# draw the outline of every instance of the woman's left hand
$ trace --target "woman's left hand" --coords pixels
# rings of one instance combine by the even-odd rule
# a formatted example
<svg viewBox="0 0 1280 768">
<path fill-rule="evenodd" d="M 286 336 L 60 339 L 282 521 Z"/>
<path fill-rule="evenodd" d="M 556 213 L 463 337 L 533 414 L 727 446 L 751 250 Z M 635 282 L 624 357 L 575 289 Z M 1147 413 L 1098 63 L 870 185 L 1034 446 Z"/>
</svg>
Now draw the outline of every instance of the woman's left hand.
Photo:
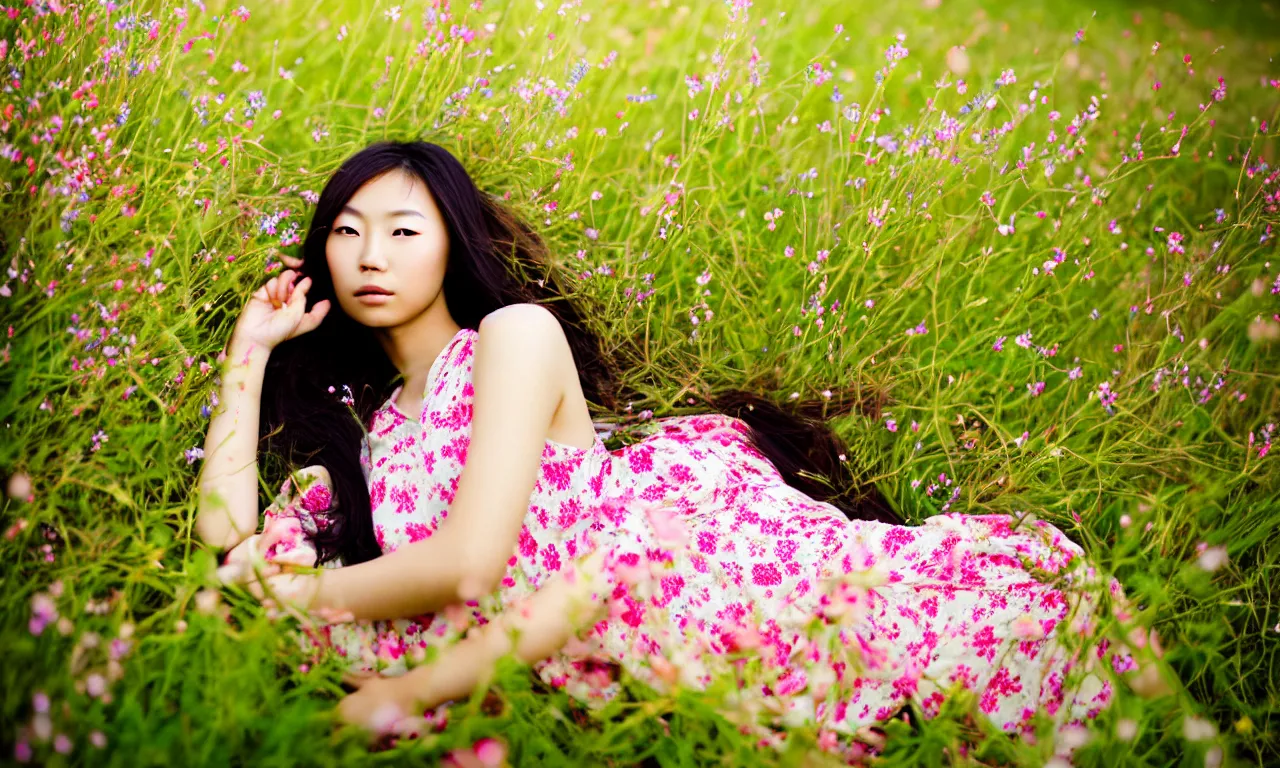
<svg viewBox="0 0 1280 768">
<path fill-rule="evenodd" d="M 320 574 L 297 573 L 281 570 L 280 566 L 272 566 L 273 570 L 266 572 L 274 574 L 258 580 L 248 582 L 244 587 L 267 608 L 267 617 L 273 619 L 279 617 L 282 612 L 295 612 L 304 616 L 311 616 L 317 596 L 320 590 Z"/>
<path fill-rule="evenodd" d="M 339 703 L 338 713 L 342 722 L 369 730 L 377 737 L 390 733 L 400 733 L 402 728 L 417 724 L 420 715 L 407 676 L 391 677 L 373 675 L 360 679 L 347 679 L 354 685 L 358 685 L 358 690 L 344 697 Z"/>
</svg>

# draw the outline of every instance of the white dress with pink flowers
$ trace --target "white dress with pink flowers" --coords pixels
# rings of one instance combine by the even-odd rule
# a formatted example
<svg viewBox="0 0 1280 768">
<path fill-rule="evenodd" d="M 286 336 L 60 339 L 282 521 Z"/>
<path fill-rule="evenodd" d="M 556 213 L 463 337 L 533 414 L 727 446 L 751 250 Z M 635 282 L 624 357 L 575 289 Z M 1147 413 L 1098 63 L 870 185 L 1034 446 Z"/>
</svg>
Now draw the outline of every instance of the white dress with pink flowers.
<svg viewBox="0 0 1280 768">
<path fill-rule="evenodd" d="M 307 648 L 331 649 L 349 660 L 350 670 L 401 674 L 432 645 L 446 645 L 587 554 L 606 547 L 607 615 L 558 654 L 534 666 L 542 679 L 588 702 L 603 702 L 617 693 L 619 668 L 663 691 L 674 683 L 703 688 L 719 675 L 735 675 L 738 683 L 725 712 L 761 731 L 758 724 L 816 723 L 833 749 L 859 727 L 885 720 L 910 700 L 927 716 L 935 715 L 948 692 L 963 688 L 973 693 L 979 710 L 1007 732 L 1023 730 L 1038 711 L 1064 727 L 1094 715 L 1112 699 L 1111 684 L 1095 659 L 1108 658 L 1118 670 L 1132 662 L 1095 639 L 1096 578 L 1077 545 L 1049 523 L 1000 515 L 938 515 L 915 527 L 848 520 L 840 510 L 789 486 L 750 441 L 744 422 L 714 413 L 655 420 L 646 438 L 610 452 L 598 436 L 589 450 L 547 440 L 529 508 L 500 590 L 485 599 L 438 613 L 389 621 L 333 623 L 298 635 Z M 373 416 L 362 454 L 377 539 L 384 553 L 432 535 L 446 516 L 467 457 L 473 403 L 472 362 L 478 332 L 463 328 L 433 363 L 419 423 L 405 417 L 394 405 L 398 389 Z M 267 556 L 314 562 L 307 539 L 333 503 L 321 469 L 302 493 L 285 486 L 266 516 L 295 531 Z"/>
</svg>

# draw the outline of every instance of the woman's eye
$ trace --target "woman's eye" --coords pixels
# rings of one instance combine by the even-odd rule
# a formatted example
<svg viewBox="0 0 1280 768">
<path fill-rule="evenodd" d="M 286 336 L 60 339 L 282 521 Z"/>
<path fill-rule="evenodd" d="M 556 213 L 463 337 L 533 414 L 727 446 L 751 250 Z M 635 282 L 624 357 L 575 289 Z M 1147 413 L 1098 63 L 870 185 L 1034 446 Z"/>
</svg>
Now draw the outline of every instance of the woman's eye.
<svg viewBox="0 0 1280 768">
<path fill-rule="evenodd" d="M 418 232 L 404 228 L 399 228 L 393 231 L 393 237 L 396 233 L 403 232 L 408 236 L 411 236 L 419 234 Z M 333 228 L 333 232 L 336 233 L 341 234 L 343 230 L 350 230 L 352 234 L 358 234 L 351 227 L 344 225 Z"/>
</svg>

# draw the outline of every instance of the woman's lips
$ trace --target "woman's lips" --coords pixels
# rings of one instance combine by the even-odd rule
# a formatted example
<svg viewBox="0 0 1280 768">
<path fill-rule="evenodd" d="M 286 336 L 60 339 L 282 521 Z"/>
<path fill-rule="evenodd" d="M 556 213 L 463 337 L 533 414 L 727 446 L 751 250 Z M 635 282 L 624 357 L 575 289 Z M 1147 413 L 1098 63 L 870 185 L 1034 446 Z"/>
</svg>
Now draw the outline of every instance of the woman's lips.
<svg viewBox="0 0 1280 768">
<path fill-rule="evenodd" d="M 357 300 L 364 304 L 371 305 L 379 305 L 387 303 L 392 297 L 392 294 L 370 293 L 367 293 L 356 296 Z"/>
</svg>

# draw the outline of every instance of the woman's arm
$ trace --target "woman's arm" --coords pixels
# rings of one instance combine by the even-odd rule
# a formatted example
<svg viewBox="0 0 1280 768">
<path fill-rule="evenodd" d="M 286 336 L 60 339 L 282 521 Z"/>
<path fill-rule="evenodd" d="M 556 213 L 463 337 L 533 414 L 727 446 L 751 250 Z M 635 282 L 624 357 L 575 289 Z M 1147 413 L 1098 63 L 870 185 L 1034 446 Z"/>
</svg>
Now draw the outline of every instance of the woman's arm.
<svg viewBox="0 0 1280 768">
<path fill-rule="evenodd" d="M 386 556 L 323 573 L 312 608 L 325 608 L 363 620 L 400 618 L 436 611 L 458 602 L 475 599 L 496 589 L 514 551 L 541 465 L 541 458 L 553 418 L 566 392 L 568 375 L 577 376 L 570 347 L 558 322 L 548 310 L 532 303 L 506 306 L 486 316 L 480 324 L 473 360 L 474 399 L 471 432 L 464 467 L 446 519 L 430 538 L 402 546 Z"/>
<path fill-rule="evenodd" d="M 222 549 L 230 549 L 255 532 L 258 524 L 257 449 L 260 403 L 264 374 L 270 350 L 264 346 L 242 341 L 233 336 L 228 346 L 218 408 L 214 411 L 206 437 L 203 462 L 198 482 L 199 500 L 195 529 L 205 544 Z"/>
<path fill-rule="evenodd" d="M 445 702 L 467 696 L 479 685 L 487 685 L 493 673 L 496 661 L 513 652 L 522 663 L 532 663 L 549 657 L 565 646 L 570 639 L 603 617 L 611 587 L 604 574 L 605 552 L 599 550 L 558 573 L 530 596 L 506 610 L 493 621 L 476 629 L 465 639 L 444 650 L 435 660 L 388 682 L 396 688 L 394 699 L 411 702 L 410 713 L 416 714 Z M 349 722 L 359 721 L 358 712 L 376 709 L 376 702 L 362 702 L 359 692 L 347 697 L 341 705 Z"/>
</svg>

